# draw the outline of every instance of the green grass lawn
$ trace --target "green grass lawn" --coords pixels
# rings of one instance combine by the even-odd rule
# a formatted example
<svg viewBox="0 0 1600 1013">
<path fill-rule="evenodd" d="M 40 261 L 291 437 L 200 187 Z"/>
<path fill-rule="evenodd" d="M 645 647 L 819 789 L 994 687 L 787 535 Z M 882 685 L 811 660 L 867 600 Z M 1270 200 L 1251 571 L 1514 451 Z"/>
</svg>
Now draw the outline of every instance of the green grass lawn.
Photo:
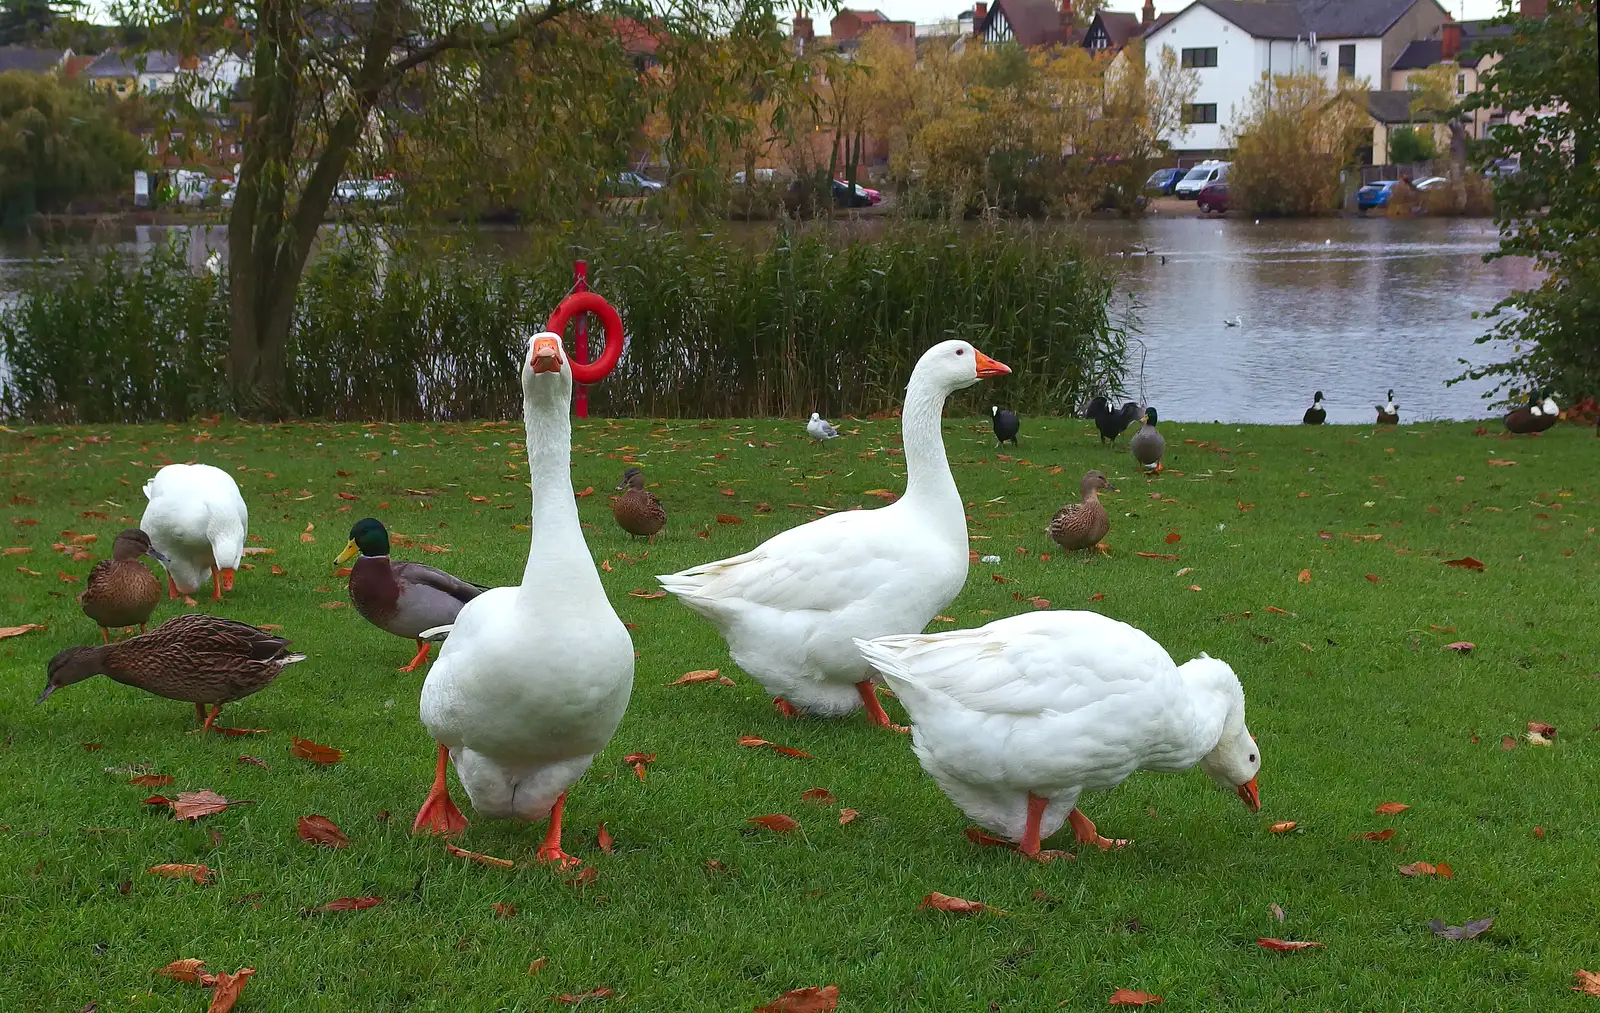
<svg viewBox="0 0 1600 1013">
<path fill-rule="evenodd" d="M 1139 774 L 1113 793 L 1084 797 L 1086 815 L 1132 848 L 1043 866 L 967 842 L 962 818 L 918 767 L 906 738 L 848 721 L 782 720 L 755 682 L 733 668 L 715 631 L 672 600 L 629 596 L 658 574 L 739 552 L 819 511 L 882 505 L 868 490 L 904 488 L 897 421 L 845 422 L 846 438 L 818 448 L 795 422 L 590 422 L 577 426 L 574 474 L 590 546 L 639 653 L 633 702 L 617 737 L 570 796 L 566 846 L 598 873 L 589 885 L 531 863 L 542 829 L 475 819 L 461 846 L 516 862 L 513 870 L 468 863 L 408 829 L 433 774 L 434 746 L 416 718 L 421 675 L 396 675 L 413 648 L 360 620 L 331 564 L 355 518 L 376 515 L 418 547 L 395 550 L 485 584 L 519 580 L 528 544 L 522 424 L 118 427 L 0 433 L 6 544 L 32 550 L 2 557 L 3 624 L 44 623 L 49 628 L 0 642 L 0 945 L 0 1009 L 203 1010 L 207 993 L 151 974 L 176 958 L 203 957 L 213 972 L 255 967 L 240 1011 L 548 1010 L 558 994 L 615 989 L 584 1009 L 745 1010 L 798 986 L 838 984 L 841 1010 L 1094 1010 L 1122 986 L 1166 996 L 1166 1009 L 1554 1010 L 1593 1003 L 1569 990 L 1575 968 L 1600 969 L 1600 795 L 1597 515 L 1600 442 L 1579 426 L 1512 440 L 1463 425 L 1307 429 L 1166 424 L 1169 472 L 1149 480 L 1082 421 L 1025 421 L 1020 450 L 995 453 L 986 420 L 947 419 L 945 437 L 981 555 L 948 615 L 965 627 L 1035 607 L 1091 608 L 1147 630 L 1181 662 L 1204 650 L 1237 669 L 1263 755 L 1261 813 L 1252 814 L 1200 774 Z M 142 482 L 166 461 L 210 461 L 236 474 L 251 507 L 253 558 L 220 613 L 282 629 L 309 658 L 260 694 L 223 709 L 222 724 L 270 731 L 243 738 L 192 735 L 193 709 L 97 678 L 33 706 L 54 652 L 99 638 L 73 600 L 90 565 L 50 548 L 68 532 L 97 534 L 96 551 L 143 512 Z M 1089 467 L 1112 476 L 1110 554 L 1065 559 L 1042 532 Z M 670 526 L 654 546 L 632 542 L 612 523 L 606 496 L 634 459 L 667 505 Z M 255 803 L 180 824 L 128 780 L 142 770 L 173 776 L 163 794 L 206 788 Z M 917 909 L 930 890 L 982 901 L 1007 913 L 964 918 Z M 329 817 L 352 841 L 338 852 L 297 840 L 298 816 Z M 1494 916 L 1493 929 L 1472 942 L 1439 940 L 1426 925 Z M 289 755 L 291 735 L 344 749 L 344 761 L 323 767 Z M 206 887 L 147 873 L 157 863 L 205 863 L 217 877 Z M 1324 942 L 1326 949 L 1279 955 L 1256 947 L 1258 936 Z M 1454 879 L 1405 878 L 1396 867 L 1416 861 L 1449 863 Z M 802 831 L 779 836 L 745 821 L 770 812 L 793 815 Z M 335 898 L 372 896 L 382 905 L 349 913 L 307 914 Z M 737 745 L 743 733 L 802 749 L 809 761 Z M 715 667 L 737 681 L 666 687 L 686 671 Z M 1530 719 L 1560 730 L 1549 748 L 1523 740 Z M 657 754 L 642 782 L 622 759 L 633 752 Z M 833 806 L 801 801 L 813 786 L 838 796 Z M 614 855 L 596 847 L 601 821 L 615 839 Z M 1470 554 L 1483 572 L 1441 564 Z M 1393 827 L 1386 843 L 1351 837 Z"/>
</svg>

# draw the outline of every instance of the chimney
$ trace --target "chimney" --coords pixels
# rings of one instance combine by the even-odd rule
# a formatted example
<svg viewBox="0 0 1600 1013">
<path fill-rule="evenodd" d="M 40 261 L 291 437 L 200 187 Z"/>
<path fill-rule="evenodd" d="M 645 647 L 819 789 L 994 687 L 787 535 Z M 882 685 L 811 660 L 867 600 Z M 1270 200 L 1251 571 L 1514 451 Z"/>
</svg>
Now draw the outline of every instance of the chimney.
<svg viewBox="0 0 1600 1013">
<path fill-rule="evenodd" d="M 1462 24 L 1452 21 L 1447 21 L 1441 27 L 1441 59 L 1448 62 L 1456 60 L 1461 50 L 1462 34 Z"/>
<path fill-rule="evenodd" d="M 974 4 L 973 12 L 972 25 L 973 36 L 981 37 L 983 32 L 983 23 L 987 16 L 988 10 L 988 6 L 986 2 L 978 2 Z"/>
<path fill-rule="evenodd" d="M 1547 17 L 1547 0 L 1520 0 L 1520 13 L 1522 17 L 1541 19 Z"/>
<path fill-rule="evenodd" d="M 1141 25 L 1147 28 L 1154 23 L 1156 16 L 1155 6 L 1153 0 L 1146 0 L 1141 13 Z"/>
<path fill-rule="evenodd" d="M 814 39 L 814 28 L 812 19 L 808 16 L 802 15 L 796 15 L 793 20 L 792 31 L 792 37 L 797 52 L 802 54 Z"/>
<path fill-rule="evenodd" d="M 1060 0 L 1059 11 L 1059 21 L 1061 30 L 1066 41 L 1071 43 L 1075 25 L 1073 9 L 1071 0 Z"/>
</svg>

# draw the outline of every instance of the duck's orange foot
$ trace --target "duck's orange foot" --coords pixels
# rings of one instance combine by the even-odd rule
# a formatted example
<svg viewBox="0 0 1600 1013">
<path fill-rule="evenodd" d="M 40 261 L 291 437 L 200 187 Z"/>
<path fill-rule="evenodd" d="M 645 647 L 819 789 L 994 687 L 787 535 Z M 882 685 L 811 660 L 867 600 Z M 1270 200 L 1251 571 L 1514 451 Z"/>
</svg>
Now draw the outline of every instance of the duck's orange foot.
<svg viewBox="0 0 1600 1013">
<path fill-rule="evenodd" d="M 468 826 L 468 822 L 447 792 L 431 793 L 419 811 L 413 825 L 412 834 L 428 833 L 439 836 L 456 836 L 464 833 Z"/>
<path fill-rule="evenodd" d="M 417 639 L 417 653 L 407 665 L 397 669 L 397 673 L 412 673 L 428 658 L 432 645 L 427 641 Z"/>
<path fill-rule="evenodd" d="M 867 713 L 868 718 L 873 724 L 902 734 L 909 733 L 910 728 L 893 723 L 884 710 L 877 696 L 875 686 L 869 679 L 855 684 Z"/>
<path fill-rule="evenodd" d="M 773 704 L 775 708 L 780 714 L 786 718 L 795 718 L 799 716 L 799 711 L 795 706 L 779 695 L 773 699 Z"/>
<path fill-rule="evenodd" d="M 539 848 L 535 857 L 540 864 L 548 864 L 555 863 L 560 871 L 568 871 L 582 864 L 581 860 L 564 852 L 559 845 L 552 845 L 547 843 Z"/>
</svg>

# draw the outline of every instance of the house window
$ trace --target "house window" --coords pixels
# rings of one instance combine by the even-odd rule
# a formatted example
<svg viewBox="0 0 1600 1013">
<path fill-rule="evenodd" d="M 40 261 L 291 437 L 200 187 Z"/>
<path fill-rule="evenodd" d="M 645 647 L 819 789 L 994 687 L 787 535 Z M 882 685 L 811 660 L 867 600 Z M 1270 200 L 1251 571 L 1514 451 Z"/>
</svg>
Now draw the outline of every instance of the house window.
<svg viewBox="0 0 1600 1013">
<path fill-rule="evenodd" d="M 1340 76 L 1355 77 L 1356 55 L 1356 46 L 1352 44 L 1340 44 L 1338 59 L 1339 72 Z"/>
<path fill-rule="evenodd" d="M 1092 51 L 1102 51 L 1109 48 L 1109 40 L 1103 28 L 1097 26 L 1093 32 L 1089 35 L 1087 42 L 1088 48 Z"/>
<path fill-rule="evenodd" d="M 1204 48 L 1185 48 L 1181 50 L 1181 64 L 1183 68 L 1215 68 L 1217 64 L 1218 51 L 1217 47 L 1206 47 Z"/>
<path fill-rule="evenodd" d="M 1217 103 L 1193 103 L 1185 106 L 1183 113 L 1183 123 L 1188 124 L 1217 124 Z"/>
<path fill-rule="evenodd" d="M 1320 66 L 1324 68 L 1328 66 L 1328 54 L 1326 50 L 1324 50 L 1319 53 L 1320 61 Z"/>
<path fill-rule="evenodd" d="M 1463 73 L 1457 75 L 1456 86 L 1457 95 L 1464 95 L 1466 92 L 1466 75 Z"/>
</svg>

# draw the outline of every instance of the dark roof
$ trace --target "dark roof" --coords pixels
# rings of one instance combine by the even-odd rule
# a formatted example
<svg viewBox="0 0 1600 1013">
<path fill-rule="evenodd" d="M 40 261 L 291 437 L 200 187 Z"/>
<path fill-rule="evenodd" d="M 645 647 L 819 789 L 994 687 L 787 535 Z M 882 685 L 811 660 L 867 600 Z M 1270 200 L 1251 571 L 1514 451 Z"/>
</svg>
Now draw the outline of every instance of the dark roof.
<svg viewBox="0 0 1600 1013">
<path fill-rule="evenodd" d="M 1003 15 L 1017 43 L 1027 48 L 1067 43 L 1069 39 L 1062 29 L 1060 12 L 1055 0 L 994 0 L 984 21 L 975 28 L 976 34 L 983 35 L 997 15 Z"/>
<path fill-rule="evenodd" d="M 150 51 L 142 53 L 133 53 L 122 50 L 108 50 L 81 72 L 83 78 L 113 78 L 132 77 L 140 73 L 177 73 L 181 58 L 177 54 L 161 51 Z"/>
<path fill-rule="evenodd" d="M 1146 37 L 1158 31 L 1169 23 L 1182 11 L 1159 14 L 1156 19 L 1142 34 Z"/>
<path fill-rule="evenodd" d="M 1437 39 L 1412 41 L 1396 60 L 1391 69 L 1398 70 L 1422 69 L 1443 63 L 1442 42 Z M 1476 68 L 1481 57 L 1470 46 L 1471 39 L 1464 34 L 1461 51 L 1454 62 L 1459 66 L 1465 68 Z"/>
<path fill-rule="evenodd" d="M 53 72 L 63 61 L 70 51 L 57 49 L 37 49 L 25 47 L 0 46 L 0 73 L 12 70 L 43 74 Z"/>
<path fill-rule="evenodd" d="M 1198 0 L 1199 3 L 1256 38 L 1291 39 L 1306 37 L 1313 32 L 1324 38 L 1368 38 L 1381 36 L 1417 3 L 1437 0 Z"/>
<path fill-rule="evenodd" d="M 1423 117 L 1415 116 L 1411 109 L 1411 102 L 1418 96 L 1414 92 L 1403 90 L 1387 90 L 1383 91 L 1367 91 L 1366 96 L 1366 109 L 1374 119 L 1386 124 L 1409 124 Z"/>
<path fill-rule="evenodd" d="M 1086 34 L 1093 33 L 1096 23 L 1104 30 L 1112 49 L 1119 50 L 1124 47 L 1129 39 L 1138 37 L 1141 31 L 1139 15 L 1132 13 L 1101 10 L 1095 16 Z"/>
</svg>

